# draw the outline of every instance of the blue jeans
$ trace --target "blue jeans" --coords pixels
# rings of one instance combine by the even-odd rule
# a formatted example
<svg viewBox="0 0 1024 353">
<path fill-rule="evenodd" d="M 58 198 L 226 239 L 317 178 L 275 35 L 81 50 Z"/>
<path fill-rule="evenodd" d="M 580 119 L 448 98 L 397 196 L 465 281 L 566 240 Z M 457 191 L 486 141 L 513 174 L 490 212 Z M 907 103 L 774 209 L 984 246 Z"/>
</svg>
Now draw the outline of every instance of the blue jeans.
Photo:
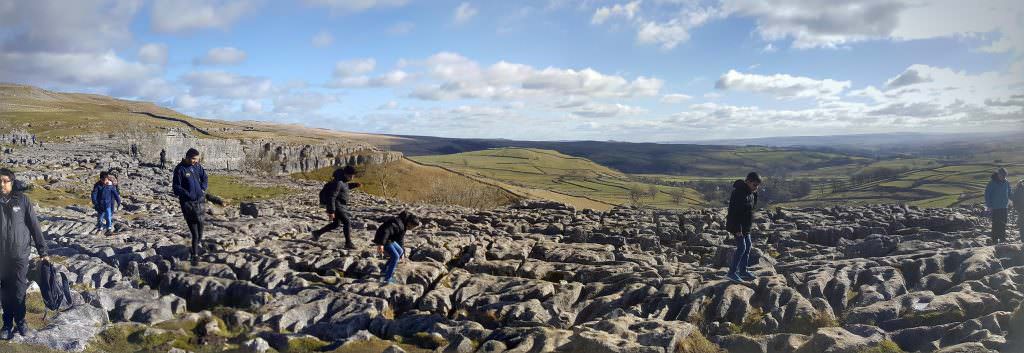
<svg viewBox="0 0 1024 353">
<path fill-rule="evenodd" d="M 750 249 L 751 251 L 751 236 L 748 234 L 740 236 L 734 236 L 737 246 L 732 263 L 730 267 L 729 274 L 735 274 L 746 273 L 748 264 Z"/>
<path fill-rule="evenodd" d="M 113 230 L 113 209 L 110 207 L 108 207 L 104 210 L 99 210 L 98 212 L 97 229 L 104 229 Z"/>
<path fill-rule="evenodd" d="M 404 255 L 405 251 L 403 247 L 396 242 L 388 242 L 384 247 L 385 250 L 389 257 L 389 258 L 384 267 L 384 281 L 387 282 L 391 280 L 400 258 Z"/>
</svg>

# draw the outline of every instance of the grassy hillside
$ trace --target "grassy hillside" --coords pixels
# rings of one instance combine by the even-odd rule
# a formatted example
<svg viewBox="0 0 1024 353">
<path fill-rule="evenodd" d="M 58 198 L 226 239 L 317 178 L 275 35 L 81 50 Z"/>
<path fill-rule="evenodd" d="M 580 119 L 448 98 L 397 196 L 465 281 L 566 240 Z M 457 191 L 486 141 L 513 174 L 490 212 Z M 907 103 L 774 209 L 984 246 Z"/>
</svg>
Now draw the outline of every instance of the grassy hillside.
<svg viewBox="0 0 1024 353">
<path fill-rule="evenodd" d="M 447 155 L 412 157 L 417 162 L 439 166 L 464 174 L 496 180 L 532 192 L 554 193 L 604 204 L 608 207 L 635 203 L 662 208 L 702 207 L 706 202 L 693 190 L 644 183 L 631 180 L 627 175 L 584 158 L 575 157 L 548 150 L 513 148 L 503 148 Z M 574 200 L 569 203 L 582 207 Z"/>
<path fill-rule="evenodd" d="M 65 137 L 89 134 L 105 134 L 109 136 L 164 131 L 168 129 L 187 131 L 204 138 L 231 138 L 250 139 L 273 138 L 279 141 L 301 143 L 341 142 L 385 145 L 401 138 L 395 137 L 344 132 L 282 124 L 276 124 L 248 121 L 224 121 L 194 118 L 152 103 L 117 99 L 101 95 L 53 92 L 30 86 L 0 83 L 0 131 L 26 130 L 44 141 L 53 141 Z"/>
<path fill-rule="evenodd" d="M 940 165 L 925 163 L 928 167 L 911 169 L 893 176 L 860 184 L 839 183 L 835 191 L 831 185 L 822 185 L 808 196 L 787 204 L 791 206 L 825 206 L 837 204 L 861 204 L 898 203 L 929 207 L 949 207 L 975 204 L 983 202 L 984 189 L 987 184 L 994 169 L 1000 166 L 1006 167 L 1010 174 L 1009 181 L 1014 182 L 1024 176 L 1024 164 L 1020 163 L 1011 164 L 975 163 Z"/>
<path fill-rule="evenodd" d="M 483 181 L 477 180 L 436 167 L 421 165 L 405 159 L 384 165 L 373 165 L 360 168 L 354 181 L 362 184 L 360 190 L 370 194 L 394 198 L 409 203 L 421 203 L 447 204 L 481 208 L 491 208 L 509 204 L 523 198 L 521 195 Z M 305 173 L 295 173 L 291 177 L 324 182 L 329 181 L 335 168 L 329 167 Z"/>
</svg>

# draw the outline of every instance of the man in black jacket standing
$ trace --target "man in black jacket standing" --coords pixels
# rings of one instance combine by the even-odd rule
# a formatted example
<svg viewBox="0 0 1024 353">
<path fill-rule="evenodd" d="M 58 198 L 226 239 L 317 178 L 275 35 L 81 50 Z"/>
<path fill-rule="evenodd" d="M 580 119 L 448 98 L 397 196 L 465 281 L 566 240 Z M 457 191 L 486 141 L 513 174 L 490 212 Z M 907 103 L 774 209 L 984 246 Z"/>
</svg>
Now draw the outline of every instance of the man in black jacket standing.
<svg viewBox="0 0 1024 353">
<path fill-rule="evenodd" d="M 208 185 L 208 179 L 204 169 L 200 163 L 200 152 L 191 147 L 186 153 L 185 157 L 175 168 L 172 179 L 172 187 L 174 195 L 178 197 L 182 212 L 190 232 L 191 236 L 190 261 L 193 266 L 197 264 L 202 239 L 205 203 L 205 195 Z"/>
<path fill-rule="evenodd" d="M 351 217 L 347 206 L 350 194 L 350 189 L 354 188 L 358 188 L 361 184 L 350 181 L 355 174 L 355 168 L 351 166 L 344 166 L 346 167 L 336 169 L 332 176 L 332 180 L 323 187 L 327 190 L 327 195 L 321 195 L 327 199 L 322 200 L 331 223 L 318 230 L 312 231 L 312 237 L 314 241 L 318 241 L 321 235 L 336 229 L 342 226 L 345 239 L 345 249 L 356 249 L 351 239 Z"/>
<path fill-rule="evenodd" d="M 46 258 L 47 245 L 43 237 L 31 200 L 23 192 L 14 190 L 15 174 L 11 170 L 4 168 L 0 170 L 0 240 L 0 301 L 3 311 L 3 325 L 0 338 L 10 341 L 16 332 L 24 336 L 27 329 L 25 321 L 26 308 L 25 301 L 28 284 L 27 275 L 31 243 L 35 246 L 37 253 L 42 259 Z"/>
<path fill-rule="evenodd" d="M 750 233 L 752 228 L 754 212 L 758 199 L 757 191 L 761 182 L 760 176 L 755 172 L 750 172 L 744 180 L 736 180 L 733 185 L 734 189 L 731 194 L 728 211 L 726 225 L 727 231 L 734 236 L 737 246 L 727 277 L 732 282 L 741 282 L 753 279 L 757 277 L 747 270 L 748 260 L 751 247 L 751 237 Z"/>
</svg>

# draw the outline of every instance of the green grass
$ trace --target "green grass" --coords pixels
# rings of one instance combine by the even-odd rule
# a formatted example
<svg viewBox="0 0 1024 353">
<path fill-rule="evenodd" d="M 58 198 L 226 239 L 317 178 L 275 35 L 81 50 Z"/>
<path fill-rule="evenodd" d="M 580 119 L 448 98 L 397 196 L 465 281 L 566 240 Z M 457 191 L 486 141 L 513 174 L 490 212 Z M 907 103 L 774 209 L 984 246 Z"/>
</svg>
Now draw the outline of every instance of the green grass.
<svg viewBox="0 0 1024 353">
<path fill-rule="evenodd" d="M 32 189 L 26 193 L 33 201 L 45 206 L 54 207 L 65 207 L 73 205 L 86 206 L 91 203 L 89 195 L 83 192 L 70 191 L 50 186 L 43 180 L 38 180 L 33 183 Z"/>
<path fill-rule="evenodd" d="M 639 182 L 620 172 L 585 159 L 566 155 L 558 152 L 547 150 L 519 148 L 503 148 L 447 155 L 412 157 L 415 161 L 426 164 L 439 166 L 466 174 L 494 180 L 529 190 L 543 190 L 580 199 L 586 199 L 610 205 L 625 205 L 637 201 L 642 205 L 660 208 L 679 208 L 700 206 L 704 205 L 704 201 L 696 191 L 686 188 L 676 188 Z M 677 203 L 673 200 L 672 193 L 680 189 L 683 193 L 682 202 Z M 633 190 L 642 191 L 642 196 L 631 199 L 630 194 Z"/>
<path fill-rule="evenodd" d="M 235 176 L 221 175 L 214 174 L 209 176 L 208 183 L 208 192 L 212 194 L 233 202 L 245 202 L 272 199 L 278 197 L 294 192 L 294 190 L 283 186 L 255 186 L 241 178 Z"/>
<path fill-rule="evenodd" d="M 906 353 L 896 343 L 890 340 L 884 340 L 877 346 L 867 349 L 856 352 L 858 353 Z"/>
</svg>

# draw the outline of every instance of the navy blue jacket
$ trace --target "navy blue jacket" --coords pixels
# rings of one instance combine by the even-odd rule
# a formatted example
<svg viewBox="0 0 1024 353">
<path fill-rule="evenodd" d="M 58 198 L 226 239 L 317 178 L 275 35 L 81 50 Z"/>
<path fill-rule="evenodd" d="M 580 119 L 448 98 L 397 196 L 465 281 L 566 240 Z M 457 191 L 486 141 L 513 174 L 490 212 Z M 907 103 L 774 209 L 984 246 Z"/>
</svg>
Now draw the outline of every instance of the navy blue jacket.
<svg viewBox="0 0 1024 353">
<path fill-rule="evenodd" d="M 113 208 L 116 202 L 117 207 L 121 205 L 121 200 L 118 188 L 113 185 L 99 185 L 93 189 L 92 202 L 95 209 L 100 210 L 105 210 L 108 208 Z"/>
<path fill-rule="evenodd" d="M 208 183 L 207 176 L 202 166 L 198 164 L 194 166 L 188 163 L 178 163 L 173 173 L 172 186 L 174 195 L 178 197 L 179 201 L 190 202 L 197 202 L 204 199 Z"/>
</svg>

